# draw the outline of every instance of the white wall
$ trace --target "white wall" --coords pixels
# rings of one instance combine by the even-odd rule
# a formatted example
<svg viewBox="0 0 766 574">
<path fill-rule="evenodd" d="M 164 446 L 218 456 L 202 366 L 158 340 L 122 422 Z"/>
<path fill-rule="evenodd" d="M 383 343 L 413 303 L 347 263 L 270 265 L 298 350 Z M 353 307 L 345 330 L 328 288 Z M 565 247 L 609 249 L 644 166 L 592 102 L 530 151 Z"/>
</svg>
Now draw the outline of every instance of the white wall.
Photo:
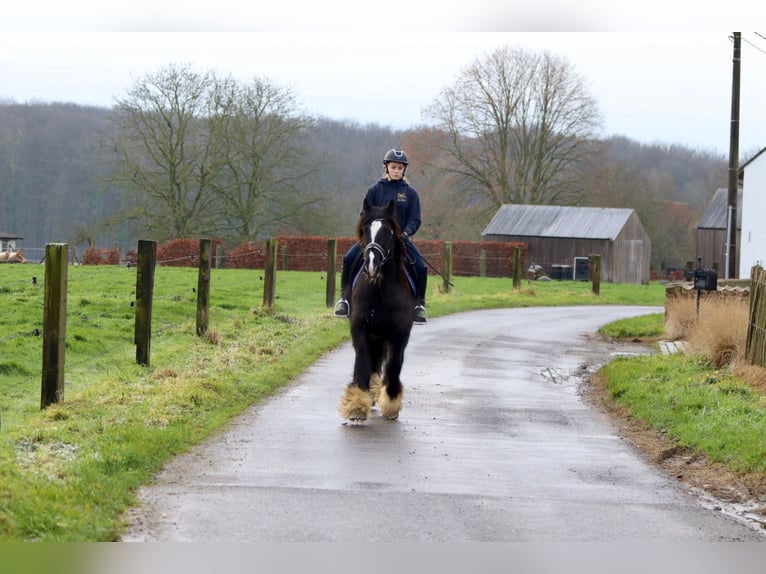
<svg viewBox="0 0 766 574">
<path fill-rule="evenodd" d="M 742 228 L 740 242 L 740 261 L 739 278 L 749 279 L 751 268 L 755 265 L 760 265 L 766 267 L 766 153 L 762 153 L 745 167 L 743 185 L 742 203 L 740 207 Z"/>
</svg>

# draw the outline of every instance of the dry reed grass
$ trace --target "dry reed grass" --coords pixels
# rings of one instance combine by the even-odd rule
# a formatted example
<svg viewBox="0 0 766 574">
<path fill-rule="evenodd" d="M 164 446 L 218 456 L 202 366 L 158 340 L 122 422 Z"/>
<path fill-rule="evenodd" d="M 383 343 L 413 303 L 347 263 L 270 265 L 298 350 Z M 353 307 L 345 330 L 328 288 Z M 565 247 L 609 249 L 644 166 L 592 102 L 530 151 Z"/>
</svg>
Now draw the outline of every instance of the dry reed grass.
<svg viewBox="0 0 766 574">
<path fill-rule="evenodd" d="M 744 360 L 746 347 L 746 340 L 749 317 L 749 302 L 740 298 L 712 298 L 701 301 L 698 320 L 692 325 L 687 337 L 690 348 L 694 352 L 704 354 L 714 368 L 721 368 L 734 365 Z"/>
<path fill-rule="evenodd" d="M 749 299 L 740 297 L 715 297 L 705 298 L 700 301 L 698 317 L 696 297 L 679 297 L 670 299 L 666 302 L 665 337 L 671 340 L 685 340 L 688 344 L 689 353 L 704 356 L 713 368 L 728 368 L 734 375 L 742 378 L 748 385 L 766 395 L 766 369 L 748 363 L 745 356 L 749 314 Z"/>
<path fill-rule="evenodd" d="M 692 330 L 697 319 L 695 300 L 689 297 L 675 297 L 667 300 L 665 307 L 665 336 L 670 340 L 674 341 L 687 339 L 690 331 Z"/>
</svg>

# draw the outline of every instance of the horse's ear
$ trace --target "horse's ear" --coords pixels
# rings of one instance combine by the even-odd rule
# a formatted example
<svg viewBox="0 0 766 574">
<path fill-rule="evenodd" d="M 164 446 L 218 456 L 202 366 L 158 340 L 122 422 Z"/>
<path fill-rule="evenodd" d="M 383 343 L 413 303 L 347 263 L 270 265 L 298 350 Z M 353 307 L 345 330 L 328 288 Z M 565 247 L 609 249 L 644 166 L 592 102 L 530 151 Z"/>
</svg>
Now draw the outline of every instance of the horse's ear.
<svg viewBox="0 0 766 574">
<path fill-rule="evenodd" d="M 395 213 L 395 204 L 394 200 L 391 200 L 388 205 L 387 208 L 387 214 L 389 217 L 393 217 Z"/>
<path fill-rule="evenodd" d="M 371 206 L 366 197 L 365 197 L 363 201 L 363 206 L 362 213 L 367 212 L 370 210 Z"/>
</svg>

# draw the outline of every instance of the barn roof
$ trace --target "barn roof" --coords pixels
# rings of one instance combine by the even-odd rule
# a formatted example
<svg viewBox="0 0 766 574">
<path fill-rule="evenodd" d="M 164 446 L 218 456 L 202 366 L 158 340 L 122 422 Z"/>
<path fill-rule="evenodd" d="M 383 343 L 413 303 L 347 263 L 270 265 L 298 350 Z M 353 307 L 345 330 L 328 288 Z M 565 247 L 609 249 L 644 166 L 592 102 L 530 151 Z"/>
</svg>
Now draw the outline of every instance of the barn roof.
<svg viewBox="0 0 766 574">
<path fill-rule="evenodd" d="M 728 207 L 728 188 L 718 188 L 703 214 L 700 218 L 696 228 L 701 229 L 728 229 L 727 221 Z M 738 190 L 738 206 L 742 206 L 742 190 Z M 738 227 L 741 227 L 741 209 L 737 210 Z"/>
<path fill-rule="evenodd" d="M 3 232 L 0 232 L 0 239 L 23 239 L 23 238 L 17 235 Z"/>
<path fill-rule="evenodd" d="M 746 167 L 755 160 L 763 154 L 766 153 L 766 147 L 764 147 L 743 164 L 739 167 L 739 172 L 743 172 Z"/>
<path fill-rule="evenodd" d="M 609 208 L 506 204 L 501 206 L 481 235 L 497 235 L 594 239 L 616 239 L 634 211 L 628 208 Z"/>
</svg>

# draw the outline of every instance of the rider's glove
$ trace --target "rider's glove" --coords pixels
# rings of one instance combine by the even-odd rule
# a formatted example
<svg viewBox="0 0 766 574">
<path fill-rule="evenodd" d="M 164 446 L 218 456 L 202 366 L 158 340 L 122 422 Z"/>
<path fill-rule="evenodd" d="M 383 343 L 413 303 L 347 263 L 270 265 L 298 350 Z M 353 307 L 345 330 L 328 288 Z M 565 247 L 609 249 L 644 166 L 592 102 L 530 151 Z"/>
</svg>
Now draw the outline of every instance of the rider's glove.
<svg viewBox="0 0 766 574">
<path fill-rule="evenodd" d="M 404 231 L 406 232 L 402 232 L 402 238 L 403 238 L 405 242 L 412 243 L 412 239 L 408 232 Z"/>
</svg>

